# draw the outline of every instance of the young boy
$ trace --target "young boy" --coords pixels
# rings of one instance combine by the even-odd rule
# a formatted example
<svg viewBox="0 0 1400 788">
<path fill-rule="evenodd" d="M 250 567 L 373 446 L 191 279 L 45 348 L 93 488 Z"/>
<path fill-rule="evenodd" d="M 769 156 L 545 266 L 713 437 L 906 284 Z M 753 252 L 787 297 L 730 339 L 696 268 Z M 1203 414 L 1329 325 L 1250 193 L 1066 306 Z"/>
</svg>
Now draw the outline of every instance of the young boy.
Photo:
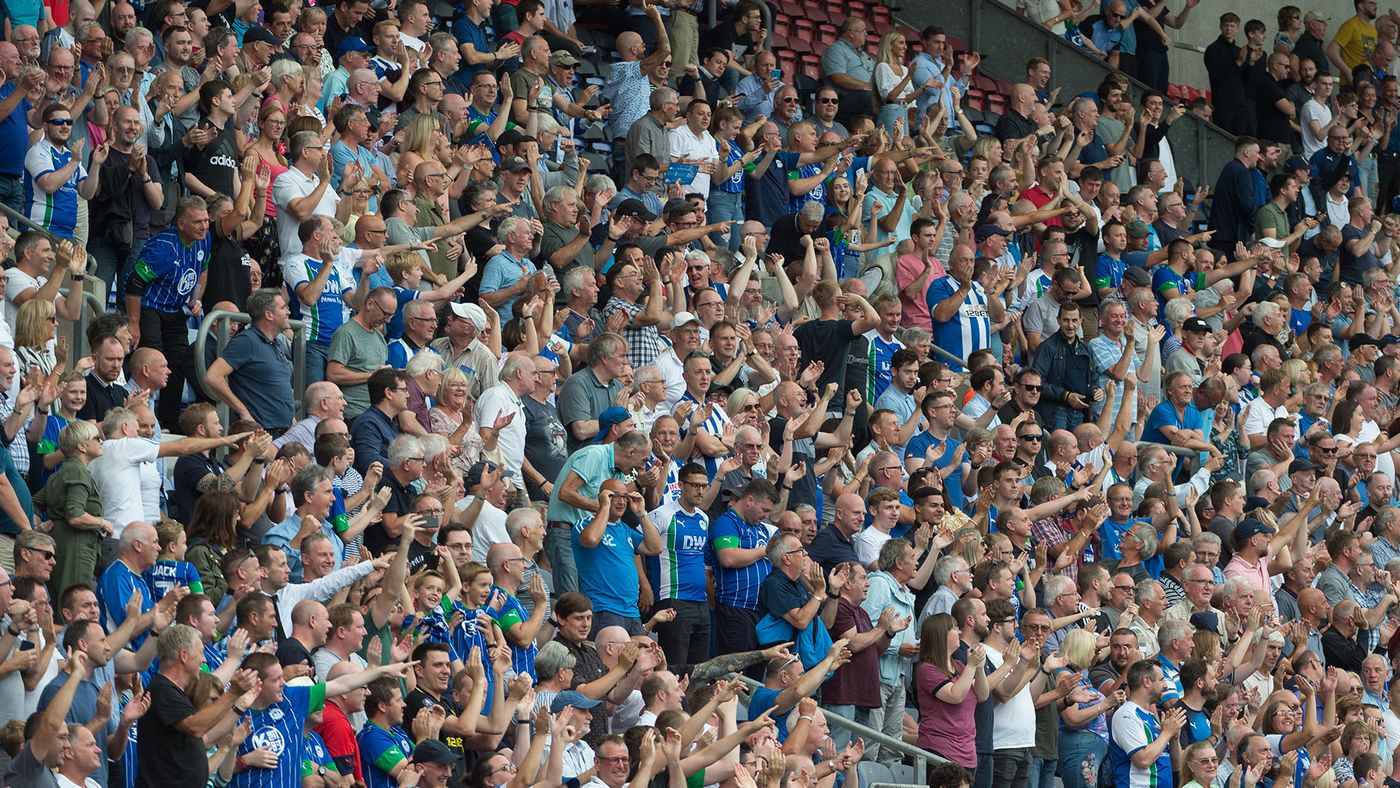
<svg viewBox="0 0 1400 788">
<path fill-rule="evenodd" d="M 378 514 L 365 516 L 376 507 L 372 506 L 361 509 L 363 504 L 382 498 L 385 503 L 388 499 L 388 488 L 381 497 L 373 495 L 382 475 L 382 466 L 375 462 L 370 468 L 359 491 L 347 497 L 343 489 L 333 483 L 334 498 L 329 511 L 329 519 L 342 544 L 338 546 L 341 552 L 340 561 L 350 555 L 358 555 L 358 546 L 353 544 Z M 352 465 L 355 451 L 345 436 L 337 434 L 325 434 L 316 439 L 314 458 L 317 465 L 327 468 L 335 479 L 340 479 Z M 378 507 L 381 511 L 384 504 L 379 503 Z M 352 519 L 350 512 L 357 512 Z"/>
<path fill-rule="evenodd" d="M 187 546 L 186 536 L 183 524 L 170 520 L 163 520 L 155 526 L 160 553 L 155 565 L 143 573 L 143 579 L 153 595 L 152 602 L 157 602 L 177 586 L 187 586 L 191 593 L 203 593 L 203 586 L 198 572 L 192 564 L 184 560 Z"/>
<path fill-rule="evenodd" d="M 38 476 L 34 480 L 40 489 L 63 462 L 64 456 L 58 447 L 58 437 L 62 429 L 69 423 L 77 419 L 77 412 L 85 406 L 87 397 L 86 388 L 86 378 L 82 372 L 71 371 L 64 374 L 59 381 L 58 413 L 48 415 L 43 434 L 36 447 L 36 452 L 43 460 L 42 464 L 35 466 L 30 474 Z"/>
<path fill-rule="evenodd" d="M 393 286 L 398 304 L 394 315 L 386 327 L 386 339 L 392 341 L 401 338 L 404 330 L 403 307 L 410 301 L 423 300 L 434 304 L 447 301 L 457 296 L 469 279 L 476 274 L 477 268 L 475 259 L 464 252 L 463 270 L 459 275 L 438 288 L 427 291 L 420 290 L 423 273 L 421 259 L 415 252 L 402 251 L 391 254 L 387 259 L 385 266 L 393 281 Z"/>
</svg>

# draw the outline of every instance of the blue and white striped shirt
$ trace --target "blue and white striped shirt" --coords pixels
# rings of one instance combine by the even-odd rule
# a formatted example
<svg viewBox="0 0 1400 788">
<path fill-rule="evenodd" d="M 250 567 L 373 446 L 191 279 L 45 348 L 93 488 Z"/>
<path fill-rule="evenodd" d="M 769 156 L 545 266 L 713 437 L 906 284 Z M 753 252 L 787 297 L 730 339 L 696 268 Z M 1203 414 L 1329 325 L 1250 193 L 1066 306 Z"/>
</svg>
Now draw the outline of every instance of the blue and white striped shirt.
<svg viewBox="0 0 1400 788">
<path fill-rule="evenodd" d="M 715 520 L 711 530 L 710 541 L 718 604 L 754 611 L 759 611 L 758 599 L 759 589 L 763 581 L 772 571 L 771 563 L 764 556 L 748 566 L 736 568 L 726 568 L 718 561 L 717 554 L 719 550 L 729 548 L 749 549 L 767 546 L 773 532 L 766 524 L 748 524 L 731 508 Z"/>
</svg>

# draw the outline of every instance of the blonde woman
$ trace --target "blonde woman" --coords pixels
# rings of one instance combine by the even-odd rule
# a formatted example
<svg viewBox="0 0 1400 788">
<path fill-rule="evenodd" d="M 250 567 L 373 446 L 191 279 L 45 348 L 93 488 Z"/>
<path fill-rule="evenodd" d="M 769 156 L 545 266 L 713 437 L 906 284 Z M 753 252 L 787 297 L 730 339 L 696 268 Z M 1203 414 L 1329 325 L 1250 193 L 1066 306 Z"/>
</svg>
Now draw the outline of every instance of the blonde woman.
<svg viewBox="0 0 1400 788">
<path fill-rule="evenodd" d="M 57 332 L 56 308 L 52 300 L 40 298 L 29 298 L 18 310 L 15 323 L 14 351 L 18 372 L 21 378 L 26 376 L 36 368 L 42 376 L 49 377 L 60 365 L 54 349 Z"/>
<path fill-rule="evenodd" d="M 920 91 L 933 87 L 938 79 L 932 77 L 921 86 L 912 86 L 913 68 L 906 63 L 907 41 L 900 31 L 890 31 L 883 36 L 879 45 L 876 67 L 872 77 L 874 92 L 880 104 L 877 125 L 893 136 L 897 120 L 904 120 L 907 128 L 908 111 L 914 107 L 914 100 Z"/>
<path fill-rule="evenodd" d="M 474 425 L 472 417 L 475 402 L 470 393 L 470 381 L 458 367 L 452 365 L 442 373 L 436 394 L 435 404 L 429 411 L 429 431 L 446 437 L 451 446 L 461 446 L 463 450 L 452 457 L 452 466 L 464 474 L 478 461 L 486 449 L 482 437 Z M 489 450 L 495 450 L 494 441 Z"/>
<path fill-rule="evenodd" d="M 446 161 L 441 156 L 442 148 L 448 144 L 440 125 L 432 115 L 417 115 L 408 122 L 404 129 L 400 144 L 400 154 L 396 169 L 398 183 L 412 183 L 414 173 L 419 164 L 429 160 L 437 160 L 445 165 Z M 440 202 L 445 211 L 447 196 L 445 192 Z"/>
<path fill-rule="evenodd" d="M 311 117 L 317 119 L 324 127 L 326 120 L 324 114 L 319 107 L 324 87 L 324 78 L 318 66 L 305 66 L 302 71 L 302 90 L 297 98 L 297 102 L 292 115 L 299 117 Z"/>
</svg>

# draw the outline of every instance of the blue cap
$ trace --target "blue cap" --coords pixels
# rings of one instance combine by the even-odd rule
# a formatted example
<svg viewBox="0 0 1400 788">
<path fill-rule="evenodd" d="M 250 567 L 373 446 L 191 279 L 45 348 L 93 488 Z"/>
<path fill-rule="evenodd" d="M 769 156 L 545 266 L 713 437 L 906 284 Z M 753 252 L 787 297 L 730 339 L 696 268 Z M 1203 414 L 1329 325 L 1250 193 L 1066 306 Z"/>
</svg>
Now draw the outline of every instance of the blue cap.
<svg viewBox="0 0 1400 788">
<path fill-rule="evenodd" d="M 599 416 L 599 429 L 594 443 L 602 442 L 606 437 L 608 431 L 615 425 L 622 423 L 631 418 L 631 413 L 621 406 L 609 406 Z"/>
<path fill-rule="evenodd" d="M 342 40 L 340 45 L 338 54 L 342 56 L 350 52 L 372 52 L 376 49 L 359 36 L 350 36 Z"/>
<path fill-rule="evenodd" d="M 599 705 L 600 701 L 591 699 L 580 692 L 575 690 L 566 690 L 557 694 L 550 703 L 550 713 L 557 714 L 567 707 L 573 707 L 586 710 L 591 709 Z"/>
</svg>

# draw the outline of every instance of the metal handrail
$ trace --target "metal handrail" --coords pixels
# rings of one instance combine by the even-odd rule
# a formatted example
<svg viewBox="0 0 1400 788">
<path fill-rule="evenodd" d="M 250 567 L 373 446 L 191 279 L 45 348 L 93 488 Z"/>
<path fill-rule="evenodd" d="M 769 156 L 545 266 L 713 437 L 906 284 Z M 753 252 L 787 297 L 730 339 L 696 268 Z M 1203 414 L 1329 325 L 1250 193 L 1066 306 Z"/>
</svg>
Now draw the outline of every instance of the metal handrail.
<svg viewBox="0 0 1400 788">
<path fill-rule="evenodd" d="M 81 322 L 85 324 L 88 309 L 93 317 L 105 315 L 105 306 L 100 297 L 84 288 L 83 293 L 84 304 L 86 308 L 80 316 Z M 77 331 L 70 345 L 73 349 L 69 358 L 78 358 L 88 354 L 87 339 L 85 325 L 81 330 Z M 59 291 L 60 296 L 66 297 L 71 289 L 67 287 L 61 287 Z"/>
<path fill-rule="evenodd" d="M 209 336 L 217 324 L 219 329 L 216 335 L 216 355 L 222 355 L 229 341 L 228 322 L 236 322 L 246 326 L 251 324 L 251 318 L 247 313 L 216 309 L 205 316 L 198 329 L 193 350 L 194 360 L 198 378 L 202 381 L 207 375 L 206 350 Z M 294 411 L 298 419 L 304 415 L 306 344 L 306 323 L 301 320 L 290 320 L 289 324 L 293 331 L 292 354 Z M 221 421 L 226 424 L 230 423 L 230 412 L 227 403 L 220 401 L 217 406 Z"/>
<path fill-rule="evenodd" d="M 833 712 L 829 709 L 823 707 L 822 711 L 828 723 L 860 736 L 869 743 L 875 743 L 894 752 L 913 758 L 916 780 L 919 785 L 927 785 L 927 769 L 929 761 L 938 764 L 949 762 L 944 758 L 927 750 L 922 749 Z M 763 685 L 747 676 L 740 674 L 731 674 L 730 678 L 738 678 L 751 691 Z"/>
<path fill-rule="evenodd" d="M 0 203 L 0 212 L 14 224 L 23 226 L 44 236 L 52 243 L 70 239 L 60 238 L 45 227 L 7 205 Z M 86 354 L 86 331 L 87 317 L 85 311 L 80 311 L 79 317 L 72 325 L 74 330 L 71 359 Z M 97 266 L 94 259 L 88 252 L 86 273 L 94 273 Z M 100 315 L 104 313 L 106 307 L 99 302 L 93 313 Z M 90 297 L 97 300 L 94 295 L 85 291 L 85 298 Z"/>
</svg>

